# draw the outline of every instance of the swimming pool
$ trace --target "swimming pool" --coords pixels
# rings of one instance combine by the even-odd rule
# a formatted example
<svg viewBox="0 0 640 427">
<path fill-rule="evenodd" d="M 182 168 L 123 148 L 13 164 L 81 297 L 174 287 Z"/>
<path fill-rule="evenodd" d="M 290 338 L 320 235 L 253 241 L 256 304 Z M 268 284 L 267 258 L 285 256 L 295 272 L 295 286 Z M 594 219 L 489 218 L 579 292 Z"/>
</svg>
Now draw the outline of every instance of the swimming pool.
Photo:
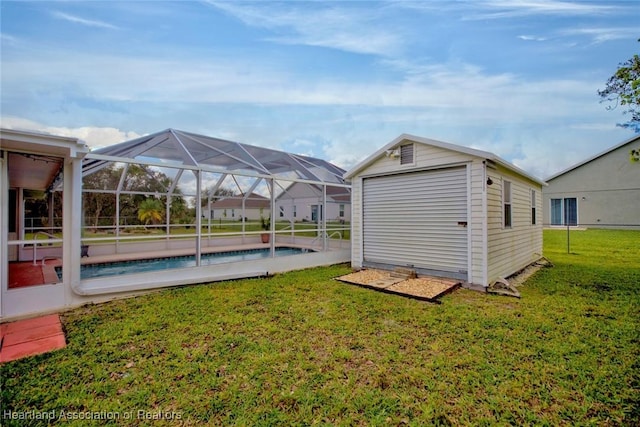
<svg viewBox="0 0 640 427">
<path fill-rule="evenodd" d="M 196 263 L 195 256 L 177 256 L 173 257 L 159 258 L 92 264 L 86 264 L 81 266 L 81 279 L 88 279 L 106 276 L 150 272 L 168 269 L 178 268 L 195 267 Z M 267 247 L 258 249 L 253 249 L 239 250 L 216 253 L 201 254 L 201 266 L 213 265 L 232 262 L 256 260 L 270 257 L 270 251 Z M 276 247 L 275 252 L 276 257 L 300 254 L 310 252 L 306 249 L 285 247 Z M 56 272 L 60 280 L 62 280 L 62 267 L 56 267 Z"/>
</svg>

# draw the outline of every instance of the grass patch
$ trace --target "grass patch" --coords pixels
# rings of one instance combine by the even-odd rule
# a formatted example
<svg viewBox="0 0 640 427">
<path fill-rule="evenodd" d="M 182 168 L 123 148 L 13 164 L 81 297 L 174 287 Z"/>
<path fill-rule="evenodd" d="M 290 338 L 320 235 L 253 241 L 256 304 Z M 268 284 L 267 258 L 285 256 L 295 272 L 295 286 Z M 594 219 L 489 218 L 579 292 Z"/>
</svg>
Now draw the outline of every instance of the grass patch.
<svg viewBox="0 0 640 427">
<path fill-rule="evenodd" d="M 426 425 L 637 425 L 640 421 L 639 397 L 640 363 L 639 232 L 592 230 L 572 233 L 572 254 L 567 254 L 563 231 L 545 231 L 545 252 L 555 267 L 541 270 L 521 288 L 522 300 L 461 290 L 445 297 L 439 306 L 350 286 L 331 280 L 350 271 L 343 265 L 293 272 L 268 278 L 185 287 L 78 309 L 62 316 L 69 346 L 62 350 L 0 366 L 2 411 L 110 412 L 133 417 L 128 421 L 142 425 L 153 423 L 144 416 L 179 416 L 184 424 L 263 425 Z M 26 425 L 5 418 L 2 425 Z M 175 421 L 164 419 L 153 425 L 172 425 Z"/>
</svg>

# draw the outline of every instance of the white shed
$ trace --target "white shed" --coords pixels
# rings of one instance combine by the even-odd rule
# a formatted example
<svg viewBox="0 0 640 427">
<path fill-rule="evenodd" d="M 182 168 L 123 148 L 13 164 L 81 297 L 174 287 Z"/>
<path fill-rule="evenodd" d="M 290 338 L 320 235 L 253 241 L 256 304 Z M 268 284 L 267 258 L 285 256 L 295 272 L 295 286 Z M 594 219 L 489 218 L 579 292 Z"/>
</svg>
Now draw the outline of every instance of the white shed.
<svg viewBox="0 0 640 427">
<path fill-rule="evenodd" d="M 421 274 L 455 278 L 463 281 L 465 286 L 486 288 L 498 279 L 507 277 L 542 257 L 542 187 L 545 183 L 491 153 L 425 138 L 403 134 L 348 171 L 344 177 L 352 181 L 352 266 L 357 269 L 369 267 L 387 269 L 398 267 L 409 267 Z"/>
</svg>

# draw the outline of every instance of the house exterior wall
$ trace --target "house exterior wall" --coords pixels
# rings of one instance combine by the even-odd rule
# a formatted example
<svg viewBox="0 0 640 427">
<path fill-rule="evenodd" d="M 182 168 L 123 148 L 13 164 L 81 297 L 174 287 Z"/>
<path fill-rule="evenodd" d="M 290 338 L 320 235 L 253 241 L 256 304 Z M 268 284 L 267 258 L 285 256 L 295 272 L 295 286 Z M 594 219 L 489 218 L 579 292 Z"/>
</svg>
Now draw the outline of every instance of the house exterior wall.
<svg viewBox="0 0 640 427">
<path fill-rule="evenodd" d="M 44 155 L 61 158 L 63 163 L 63 218 L 62 257 L 63 277 L 61 283 L 15 288 L 9 289 L 7 252 L 4 248 L 8 247 L 8 188 L 9 180 L 7 160 L 0 161 L 0 197 L 2 201 L 0 211 L 0 227 L 3 231 L 0 235 L 0 262 L 2 266 L 0 278 L 0 321 L 39 312 L 47 312 L 56 311 L 68 305 L 72 297 L 72 287 L 78 284 L 80 280 L 81 232 L 78 218 L 82 216 L 82 202 L 81 198 L 82 180 L 82 159 L 89 150 L 85 145 L 76 139 L 9 130 L 3 130 L 0 136 L 0 151 L 7 144 L 9 151 Z M 8 155 L 3 153 L 3 160 Z"/>
<path fill-rule="evenodd" d="M 288 199 L 281 199 L 276 202 L 276 221 L 284 220 L 291 221 L 312 221 L 312 206 L 316 206 L 322 204 L 322 197 L 318 198 L 314 197 L 312 198 Z M 350 203 L 341 201 L 334 201 L 329 197 L 327 197 L 326 216 L 327 221 L 332 222 L 343 220 L 350 221 L 351 215 L 351 207 Z M 344 214 L 340 216 L 342 206 Z"/>
<path fill-rule="evenodd" d="M 632 148 L 640 148 L 640 139 L 635 139 L 599 157 L 563 174 L 549 180 L 544 192 L 543 220 L 545 225 L 551 225 L 551 199 L 576 198 L 577 206 L 577 226 L 597 227 L 630 228 L 640 229 L 640 162 L 631 162 L 629 153 Z"/>
<path fill-rule="evenodd" d="M 542 224 L 542 186 L 508 170 L 499 166 L 495 168 L 487 168 L 487 174 L 494 183 L 487 187 L 487 249 L 488 253 L 487 274 L 487 285 L 499 278 L 507 277 L 542 257 L 543 253 Z M 512 227 L 504 227 L 503 187 L 505 179 L 511 183 Z M 532 224 L 532 190 L 535 191 L 535 205 L 536 209 L 535 224 Z"/>
<path fill-rule="evenodd" d="M 213 220 L 232 221 L 240 221 L 243 215 L 241 206 L 236 208 L 214 208 L 209 211 L 210 218 Z M 254 208 L 246 208 L 244 212 L 244 217 L 251 221 L 255 221 L 260 220 L 261 216 L 268 218 L 270 214 L 270 209 L 266 208 L 262 209 Z"/>
<path fill-rule="evenodd" d="M 312 221 L 312 206 L 317 206 L 322 204 L 323 198 L 321 186 L 312 186 L 302 183 L 295 183 L 276 199 L 276 206 L 275 217 L 277 221 L 281 220 L 294 221 Z M 327 196 L 326 217 L 327 221 L 338 221 L 342 220 L 349 222 L 351 218 L 351 202 L 342 200 L 335 200 L 329 193 Z M 328 194 L 331 189 L 335 190 L 339 187 L 335 187 L 327 186 Z M 343 215 L 340 215 L 342 206 Z M 295 207 L 295 216 L 294 213 L 294 205 Z"/>
</svg>

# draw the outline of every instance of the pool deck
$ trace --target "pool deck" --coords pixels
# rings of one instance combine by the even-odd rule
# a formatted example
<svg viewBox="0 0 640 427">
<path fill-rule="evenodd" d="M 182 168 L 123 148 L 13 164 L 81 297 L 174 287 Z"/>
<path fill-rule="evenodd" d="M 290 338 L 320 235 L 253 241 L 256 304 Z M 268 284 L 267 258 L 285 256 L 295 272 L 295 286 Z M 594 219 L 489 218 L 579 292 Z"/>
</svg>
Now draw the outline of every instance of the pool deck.
<svg viewBox="0 0 640 427">
<path fill-rule="evenodd" d="M 168 250 L 150 251 L 131 253 L 120 253 L 105 255 L 89 256 L 81 259 L 81 265 L 138 260 L 182 256 L 190 256 L 195 255 L 195 251 L 192 247 L 185 249 L 178 249 Z M 203 247 L 201 253 L 206 254 L 258 249 L 270 249 L 270 244 L 251 244 L 211 247 Z M 288 247 L 304 249 L 312 249 L 307 246 L 296 244 L 277 244 L 276 247 Z"/>
<path fill-rule="evenodd" d="M 34 265 L 32 261 L 20 262 L 13 262 L 9 263 L 8 286 L 9 289 L 46 284 L 54 284 L 60 282 L 54 267 L 61 265 L 61 259 L 48 259 L 43 262 L 39 261 Z"/>
<path fill-rule="evenodd" d="M 55 268 L 62 265 L 60 257 L 53 259 L 46 259 L 43 263 L 40 259 L 35 265 L 30 261 L 9 263 L 10 289 L 37 285 L 59 283 Z M 184 249 L 167 249 L 152 251 L 89 256 L 81 258 L 81 265 L 85 265 L 151 259 L 195 255 L 194 247 Z M 270 244 L 251 244 L 231 245 L 212 247 L 202 247 L 202 254 L 206 254 L 270 248 Z M 308 245 L 292 244 L 276 244 L 276 247 L 290 247 L 304 249 L 311 249 Z"/>
</svg>

